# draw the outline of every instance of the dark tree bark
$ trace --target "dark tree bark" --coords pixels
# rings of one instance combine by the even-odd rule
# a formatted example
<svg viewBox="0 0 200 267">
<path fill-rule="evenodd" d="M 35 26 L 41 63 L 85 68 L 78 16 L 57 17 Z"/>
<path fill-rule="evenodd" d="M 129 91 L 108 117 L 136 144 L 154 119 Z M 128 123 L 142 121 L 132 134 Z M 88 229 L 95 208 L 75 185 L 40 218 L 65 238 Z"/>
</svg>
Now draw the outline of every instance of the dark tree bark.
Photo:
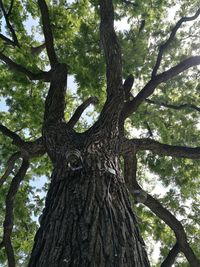
<svg viewBox="0 0 200 267">
<path fill-rule="evenodd" d="M 52 180 L 46 201 L 46 205 L 41 220 L 41 225 L 36 236 L 35 243 L 29 267 L 34 266 L 115 266 L 149 266 L 148 260 L 144 247 L 144 243 L 138 232 L 136 219 L 131 209 L 130 203 L 127 196 L 127 191 L 118 164 L 118 159 L 108 151 L 105 147 L 109 148 L 109 142 L 100 140 L 94 142 L 90 142 L 92 138 L 89 138 L 84 147 L 80 148 L 82 160 L 79 158 L 77 166 L 69 167 L 69 163 L 64 157 L 59 162 L 55 162 L 52 176 Z"/>
<path fill-rule="evenodd" d="M 200 64 L 200 56 L 194 56 L 186 59 L 170 69 L 158 74 L 163 52 L 174 37 L 182 22 L 194 19 L 200 14 L 200 9 L 194 16 L 181 20 L 173 30 L 165 46 L 161 47 L 151 79 L 138 94 L 135 98 L 131 100 L 129 96 L 134 77 L 127 76 L 131 79 L 122 83 L 122 67 L 121 50 L 114 28 L 114 12 L 112 0 L 99 0 L 100 26 L 100 37 L 104 52 L 106 68 L 107 88 L 107 98 L 99 118 L 89 130 L 81 134 L 76 132 L 73 128 L 84 110 L 91 103 L 96 104 L 96 98 L 91 97 L 79 106 L 68 123 L 64 120 L 65 104 L 65 94 L 67 82 L 68 65 L 59 63 L 56 53 L 48 8 L 45 0 L 38 0 L 38 7 L 40 8 L 47 55 L 49 59 L 51 70 L 47 72 L 34 73 L 13 61 L 2 53 L 0 53 L 0 58 L 8 67 L 25 75 L 31 80 L 42 80 L 51 84 L 46 99 L 42 137 L 32 142 L 25 142 L 15 133 L 0 124 L 0 132 L 12 139 L 14 144 L 19 148 L 19 152 L 13 155 L 6 171 L 1 180 L 2 184 L 13 168 L 16 155 L 22 157 L 26 165 L 16 176 L 11 186 L 13 194 L 7 196 L 7 211 L 6 215 L 11 221 L 9 225 L 13 225 L 12 215 L 13 211 L 13 199 L 26 172 L 29 160 L 34 157 L 47 152 L 53 164 L 53 171 L 44 209 L 40 219 L 40 226 L 37 232 L 28 267 L 60 267 L 64 266 L 77 267 L 146 267 L 150 266 L 146 252 L 144 242 L 139 233 L 137 221 L 128 198 L 127 186 L 133 190 L 140 188 L 136 179 L 136 153 L 140 150 L 150 150 L 158 154 L 179 157 L 187 157 L 195 159 L 200 157 L 200 147 L 192 148 L 173 146 L 162 144 L 150 139 L 139 139 L 127 140 L 123 134 L 123 127 L 125 119 L 138 109 L 141 104 L 153 93 L 157 86 L 193 66 Z M 180 233 L 184 233 L 183 227 L 177 230 L 176 220 L 173 227 L 169 221 L 173 216 L 153 199 L 152 204 L 148 202 L 151 197 L 145 193 L 147 197 L 143 203 L 147 202 L 151 209 L 173 229 L 177 238 L 180 249 L 186 256 L 192 267 L 198 267 L 200 263 L 187 243 L 186 234 L 180 239 Z M 5 223 L 3 240 L 0 245 L 6 248 L 9 267 L 15 267 L 14 253 L 11 242 L 12 227 L 8 228 Z M 9 21 L 9 13 L 3 12 L 8 27 L 12 34 L 13 40 L 1 35 L 0 37 L 10 45 L 20 47 L 15 33 Z M 125 180 L 120 167 L 120 156 L 124 156 L 125 174 Z M 15 181 L 19 176 L 18 182 L 15 186 Z M 0 0 L 1 10 L 4 7 Z M 129 1 L 124 1 L 127 5 Z M 13 0 L 10 9 L 12 9 Z"/>
<path fill-rule="evenodd" d="M 135 266 L 139 267 L 150 266 L 145 250 L 143 241 L 139 233 L 136 219 L 131 209 L 128 194 L 119 164 L 119 145 L 118 120 L 120 112 L 114 108 L 112 100 L 103 110 L 98 122 L 89 130 L 83 134 L 77 133 L 63 119 L 63 105 L 62 96 L 65 90 L 66 82 L 64 78 L 67 74 L 65 65 L 59 65 L 53 76 L 46 104 L 43 132 L 43 136 L 48 153 L 53 163 L 54 168 L 44 210 L 40 220 L 41 224 L 35 238 L 35 242 L 30 261 L 29 267 L 36 266 L 102 266 Z M 106 123 L 105 115 L 109 112 L 110 124 Z M 114 102 L 120 102 L 118 98 Z"/>
</svg>

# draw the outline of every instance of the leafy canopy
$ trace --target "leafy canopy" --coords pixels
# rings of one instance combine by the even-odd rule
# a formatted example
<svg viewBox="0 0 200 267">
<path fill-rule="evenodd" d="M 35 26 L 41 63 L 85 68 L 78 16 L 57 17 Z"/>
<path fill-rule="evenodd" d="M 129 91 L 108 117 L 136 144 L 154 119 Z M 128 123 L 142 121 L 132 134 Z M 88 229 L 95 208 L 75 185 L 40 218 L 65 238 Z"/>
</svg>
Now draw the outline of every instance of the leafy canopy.
<svg viewBox="0 0 200 267">
<path fill-rule="evenodd" d="M 94 111 L 91 107 L 76 127 L 78 131 L 83 131 L 96 119 L 106 98 L 105 86 L 105 63 L 99 33 L 99 13 L 97 1 L 63 1 L 46 1 L 49 8 L 52 29 L 55 40 L 55 49 L 60 62 L 68 64 L 72 83 L 68 84 L 66 116 L 68 119 L 78 105 L 89 96 L 98 96 L 99 102 Z M 167 1 L 163 0 L 143 1 L 129 1 L 115 0 L 115 22 L 117 33 L 122 50 L 123 74 L 124 80 L 130 74 L 134 74 L 135 80 L 132 92 L 134 97 L 149 80 L 153 69 L 160 45 L 164 43 L 169 37 L 172 27 L 182 16 L 192 16 L 198 8 L 199 1 L 193 0 Z M 150 137 L 158 141 L 172 145 L 199 146 L 199 113 L 200 71 L 199 67 L 194 67 L 158 87 L 148 102 L 144 102 L 136 112 L 126 120 L 126 134 L 130 137 Z M 157 156 L 150 152 L 141 152 L 138 161 L 138 182 L 151 193 L 160 198 L 161 203 L 173 213 L 183 224 L 194 251 L 200 258 L 200 231 L 198 218 L 200 217 L 199 180 L 199 162 L 189 159 L 175 159 Z M 35 139 L 41 135 L 45 97 L 49 86 L 41 81 L 30 81 L 24 75 L 12 70 L 1 61 L 0 66 L 0 100 L 5 101 L 8 111 L 0 111 L 0 121 L 9 128 L 27 140 Z M 17 258 L 17 266 L 26 266 L 37 225 L 37 219 L 43 207 L 44 193 L 47 189 L 46 181 L 50 175 L 51 167 L 47 157 L 43 156 L 32 161 L 27 175 L 20 188 L 15 201 L 13 243 Z M 34 72 L 49 70 L 50 66 L 44 49 L 38 54 L 33 52 L 36 48 L 44 43 L 40 12 L 36 1 L 14 0 L 9 20 L 17 36 L 19 45 L 9 45 L 0 37 L 0 50 L 12 60 Z M 187 57 L 200 54 L 199 39 L 200 22 L 198 19 L 190 22 L 183 23 L 173 40 L 164 52 L 160 72 L 175 65 Z M 139 205 L 135 207 L 141 223 L 141 230 L 148 243 L 153 240 L 159 242 L 160 250 L 159 259 L 151 266 L 158 266 L 174 244 L 175 238 L 170 228 L 148 210 Z M 16 152 L 16 148 L 5 136 L 1 135 L 0 140 L 1 151 L 0 156 L 0 168 L 2 175 L 10 154 Z M 12 173 L 1 188 L 0 199 L 0 220 L 3 225 L 5 209 L 5 196 L 13 176 L 19 167 L 21 161 L 17 161 Z M 9 39 L 13 37 L 1 9 L 0 15 L 1 21 L 1 33 Z M 187 266 L 185 259 L 179 258 L 174 266 Z M 6 265 L 4 251 L 0 251 L 0 261 L 2 266 Z M 10 8 L 12 1 L 4 0 L 3 4 L 6 11 Z M 154 248 L 148 245 L 150 252 Z M 4 230 L 1 227 L 0 236 Z"/>
</svg>

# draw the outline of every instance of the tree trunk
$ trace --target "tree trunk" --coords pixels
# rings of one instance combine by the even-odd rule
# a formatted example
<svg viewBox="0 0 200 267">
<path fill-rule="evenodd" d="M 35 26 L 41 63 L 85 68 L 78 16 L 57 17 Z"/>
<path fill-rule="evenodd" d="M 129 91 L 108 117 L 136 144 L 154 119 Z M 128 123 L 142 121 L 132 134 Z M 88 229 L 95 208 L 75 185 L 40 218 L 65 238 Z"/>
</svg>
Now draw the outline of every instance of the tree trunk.
<svg viewBox="0 0 200 267">
<path fill-rule="evenodd" d="M 54 167 L 52 175 L 50 187 L 47 195 L 45 207 L 40 222 L 41 224 L 35 238 L 35 242 L 30 260 L 29 267 L 46 267 L 78 266 L 82 267 L 93 266 L 101 267 L 108 266 L 117 267 L 134 266 L 139 267 L 150 266 L 148 260 L 144 247 L 144 243 L 138 232 L 137 222 L 128 199 L 128 193 L 119 166 L 119 158 L 113 153 L 112 140 L 106 140 L 106 136 L 96 139 L 91 135 L 84 138 L 81 134 L 73 140 L 73 132 L 63 138 L 68 142 L 68 149 L 65 150 L 61 145 L 62 141 L 60 138 L 60 147 L 55 147 L 51 142 L 51 148 L 50 155 L 53 161 Z"/>
</svg>

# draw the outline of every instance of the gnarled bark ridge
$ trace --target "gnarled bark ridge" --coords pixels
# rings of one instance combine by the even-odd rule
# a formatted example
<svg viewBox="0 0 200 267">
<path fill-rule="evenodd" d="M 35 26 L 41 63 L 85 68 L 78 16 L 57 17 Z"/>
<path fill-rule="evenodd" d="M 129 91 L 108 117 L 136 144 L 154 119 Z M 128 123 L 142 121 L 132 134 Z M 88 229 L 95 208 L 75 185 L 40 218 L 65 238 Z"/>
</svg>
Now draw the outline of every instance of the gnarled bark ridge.
<svg viewBox="0 0 200 267">
<path fill-rule="evenodd" d="M 110 145 L 112 142 L 104 136 L 96 140 L 91 136 L 85 136 L 81 142 L 82 137 L 75 136 L 76 141 L 72 141 L 73 146 L 62 153 L 59 157 L 60 159 L 55 161 L 50 188 L 47 196 L 45 208 L 41 220 L 41 225 L 36 236 L 35 243 L 29 266 L 103 266 L 132 266 L 143 267 L 149 265 L 143 241 L 139 234 L 136 219 L 131 209 L 126 187 L 119 166 L 117 157 L 112 151 Z M 77 144 L 76 148 L 73 144 Z"/>
</svg>

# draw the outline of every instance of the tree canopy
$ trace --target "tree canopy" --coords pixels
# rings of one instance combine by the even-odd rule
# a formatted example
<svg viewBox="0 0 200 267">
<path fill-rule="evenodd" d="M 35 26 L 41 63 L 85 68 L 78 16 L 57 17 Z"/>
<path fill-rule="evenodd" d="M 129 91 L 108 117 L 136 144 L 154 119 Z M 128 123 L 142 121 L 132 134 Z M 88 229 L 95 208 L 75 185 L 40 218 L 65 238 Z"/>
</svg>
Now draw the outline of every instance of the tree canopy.
<svg viewBox="0 0 200 267">
<path fill-rule="evenodd" d="M 149 1 L 129 0 L 98 1 L 94 0 L 69 1 L 49 0 L 28 1 L 24 0 L 0 0 L 1 31 L 0 36 L 0 93 L 1 101 L 6 103 L 6 109 L 0 112 L 0 174 L 0 218 L 1 224 L 0 233 L 1 241 L 0 262 L 1 266 L 7 266 L 7 258 L 13 246 L 17 266 L 27 266 L 38 225 L 38 218 L 42 211 L 51 173 L 52 166 L 41 139 L 46 98 L 52 70 L 58 62 L 68 65 L 68 80 L 74 81 L 67 86 L 65 118 L 79 132 L 84 132 L 96 122 L 108 96 L 116 93 L 109 89 L 109 74 L 116 65 L 122 64 L 122 76 L 124 83 L 125 97 L 122 120 L 125 126 L 122 141 L 121 164 L 124 168 L 125 177 L 133 207 L 138 218 L 141 233 L 145 240 L 152 266 L 171 266 L 170 262 L 182 267 L 187 266 L 200 258 L 200 228 L 199 224 L 200 212 L 199 162 L 200 156 L 199 124 L 200 106 L 199 102 L 200 84 L 200 31 L 200 12 L 198 0 L 185 0 L 175 1 L 153 0 Z M 5 227 L 7 221 L 14 225 L 12 232 Z M 153 258 L 153 251 L 159 252 L 157 259 Z M 143 200 L 137 198 L 137 192 L 142 193 Z M 113 28 L 116 32 L 117 42 L 112 34 Z M 114 56 L 121 52 L 121 59 Z M 114 12 L 112 12 L 110 3 L 114 5 Z M 117 77 L 119 69 L 115 67 Z M 135 202 L 145 202 L 140 205 Z"/>
</svg>

